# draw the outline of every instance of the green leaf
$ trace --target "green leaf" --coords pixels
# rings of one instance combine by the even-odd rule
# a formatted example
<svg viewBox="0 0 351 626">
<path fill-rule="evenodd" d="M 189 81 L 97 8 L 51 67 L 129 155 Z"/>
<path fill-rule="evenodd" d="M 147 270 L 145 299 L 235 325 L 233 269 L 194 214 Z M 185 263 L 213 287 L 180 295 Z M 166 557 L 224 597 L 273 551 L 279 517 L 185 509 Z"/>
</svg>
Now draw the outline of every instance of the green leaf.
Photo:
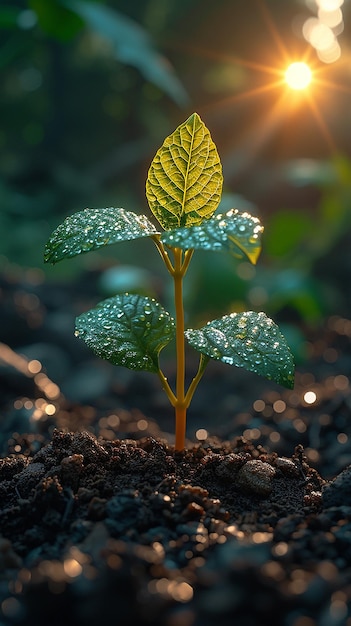
<svg viewBox="0 0 351 626">
<path fill-rule="evenodd" d="M 84 313 L 76 318 L 76 328 L 75 335 L 83 339 L 96 355 L 116 365 L 124 366 L 133 370 L 145 370 L 151 372 L 159 371 L 158 358 L 161 349 L 175 336 L 175 328 L 174 321 L 166 310 L 154 299 L 133 294 L 122 294 L 102 301 L 95 308 Z"/>
<path fill-rule="evenodd" d="M 54 263 L 66 258 L 72 257 L 101 247 L 119 242 L 157 234 L 156 227 L 143 215 L 138 215 L 133 212 L 111 207 L 103 209 L 85 209 L 66 218 L 63 223 L 56 228 L 46 245 L 44 255 L 44 261 Z"/>
<path fill-rule="evenodd" d="M 59 0 L 68 8 L 81 17 L 92 30 L 100 35 L 111 44 L 111 50 L 113 54 L 119 61 L 137 68 L 145 79 L 157 86 L 162 92 L 167 93 L 180 107 L 188 104 L 188 96 L 183 86 L 174 71 L 169 61 L 156 50 L 148 33 L 143 26 L 112 7 L 101 5 L 95 2 L 80 0 Z"/>
<path fill-rule="evenodd" d="M 193 226 L 175 229 L 162 234 L 161 239 L 163 243 L 173 247 L 178 247 L 184 249 L 189 249 L 191 248 L 218 251 L 226 251 L 237 257 L 241 258 L 245 256 L 254 264 L 256 263 L 261 250 L 260 238 L 263 231 L 263 227 L 260 223 L 259 219 L 245 212 L 241 213 L 236 209 L 232 209 L 224 214 L 219 214 L 198 226 Z"/>
<path fill-rule="evenodd" d="M 184 332 L 191 346 L 200 352 L 210 357 L 231 365 L 244 368 L 291 389 L 294 383 L 294 364 L 292 355 L 285 339 L 280 332 L 276 324 L 262 312 L 258 313 L 250 311 L 242 313 L 233 313 L 216 320 L 207 323 L 203 328 L 197 330 L 189 329 Z"/>
<path fill-rule="evenodd" d="M 169 136 L 155 155 L 150 167 L 146 184 L 146 193 L 150 208 L 157 219 L 165 230 L 180 227 L 201 224 L 203 220 L 211 217 L 215 211 L 220 201 L 223 181 L 221 163 L 214 143 L 208 130 L 197 113 L 194 113 Z"/>
<path fill-rule="evenodd" d="M 270 221 L 269 228 L 265 237 L 265 250 L 267 254 L 280 258 L 283 256 L 292 252 L 296 253 L 299 247 L 311 238 L 316 231 L 315 221 L 308 213 L 294 210 L 282 210 L 271 216 Z"/>
<path fill-rule="evenodd" d="M 70 40 L 83 28 L 84 24 L 83 20 L 68 6 L 62 6 L 58 0 L 29 0 L 29 5 L 36 14 L 41 29 L 48 35 L 60 41 L 66 41 Z"/>
<path fill-rule="evenodd" d="M 0 7 L 0 29 L 7 29 L 14 28 L 18 26 L 18 18 L 21 12 L 19 8 L 7 6 Z"/>
</svg>

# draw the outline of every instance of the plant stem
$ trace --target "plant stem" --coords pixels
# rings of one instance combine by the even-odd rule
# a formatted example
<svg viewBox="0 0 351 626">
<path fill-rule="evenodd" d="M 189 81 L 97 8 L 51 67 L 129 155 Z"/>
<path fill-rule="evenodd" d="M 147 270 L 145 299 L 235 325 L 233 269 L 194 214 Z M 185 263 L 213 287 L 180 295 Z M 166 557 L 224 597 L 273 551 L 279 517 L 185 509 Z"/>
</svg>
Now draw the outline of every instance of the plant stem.
<svg viewBox="0 0 351 626">
<path fill-rule="evenodd" d="M 175 446 L 175 450 L 183 450 L 185 446 L 186 422 L 186 415 L 187 409 L 185 406 L 177 405 L 175 407 L 176 433 Z"/>
<path fill-rule="evenodd" d="M 161 381 L 162 386 L 172 406 L 175 407 L 177 402 L 177 399 L 170 386 L 167 379 L 163 373 L 161 369 L 159 369 L 157 373 Z"/>
<path fill-rule="evenodd" d="M 198 372 L 192 382 L 186 395 L 185 394 L 185 351 L 183 293 L 183 279 L 186 273 L 194 251 L 190 248 L 183 253 L 183 249 L 177 248 L 173 248 L 174 258 L 174 266 L 170 260 L 168 254 L 163 245 L 158 235 L 152 236 L 152 238 L 165 264 L 168 271 L 173 278 L 174 284 L 174 296 L 176 331 L 176 393 L 174 394 L 170 387 L 168 382 L 161 370 L 157 371 L 164 390 L 175 409 L 175 450 L 182 450 L 185 446 L 186 422 L 186 413 L 192 397 L 198 383 L 203 373 L 205 365 L 203 359 L 201 359 Z"/>
<path fill-rule="evenodd" d="M 160 240 L 159 235 L 155 235 L 151 237 L 154 242 L 155 245 L 165 264 L 167 269 L 172 276 L 173 274 L 174 269 L 170 260 L 167 252 L 164 247 L 162 242 Z"/>
<path fill-rule="evenodd" d="M 183 276 L 184 277 L 188 268 L 190 262 L 194 252 L 194 249 L 189 249 L 185 251 L 184 257 L 184 261 L 181 268 Z"/>
<path fill-rule="evenodd" d="M 186 406 L 188 407 L 190 404 L 195 391 L 202 377 L 209 359 L 210 358 L 202 354 L 200 354 L 200 360 L 198 370 L 189 387 L 186 394 L 185 399 Z"/>
<path fill-rule="evenodd" d="M 174 270 L 173 274 L 174 286 L 175 317 L 176 321 L 176 358 L 177 362 L 176 381 L 175 427 L 176 433 L 175 448 L 178 450 L 184 449 L 185 445 L 186 411 L 187 407 L 185 401 L 185 350 L 184 327 L 183 290 L 183 279 L 184 275 L 183 258 L 183 253 L 181 249 L 175 247 L 174 252 Z"/>
</svg>

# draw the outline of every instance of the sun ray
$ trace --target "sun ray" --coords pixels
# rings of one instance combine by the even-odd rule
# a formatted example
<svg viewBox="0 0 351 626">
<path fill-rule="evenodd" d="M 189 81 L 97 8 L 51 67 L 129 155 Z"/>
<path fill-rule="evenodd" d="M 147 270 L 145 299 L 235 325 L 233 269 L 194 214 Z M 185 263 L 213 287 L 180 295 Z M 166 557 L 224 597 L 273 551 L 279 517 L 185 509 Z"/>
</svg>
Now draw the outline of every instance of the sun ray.
<svg viewBox="0 0 351 626">
<path fill-rule="evenodd" d="M 347 87 L 343 85 L 338 84 L 333 81 L 322 78 L 319 78 L 318 75 L 315 79 L 315 81 L 320 87 L 324 87 L 331 90 L 332 91 L 338 91 L 342 93 L 350 94 L 351 96 L 351 87 Z"/>
<path fill-rule="evenodd" d="M 270 91 L 275 90 L 281 86 L 283 83 L 282 77 L 278 81 L 267 83 L 258 87 L 225 97 L 220 100 L 216 100 L 214 103 L 210 103 L 202 107 L 202 111 L 208 111 L 214 108 L 218 109 L 219 108 L 223 109 L 232 105 L 242 100 L 251 99 L 264 94 Z"/>
<path fill-rule="evenodd" d="M 248 170 L 260 151 L 272 137 L 278 129 L 284 122 L 286 109 L 288 104 L 288 96 L 287 92 L 282 92 L 277 100 L 272 107 L 268 114 L 264 114 L 264 118 L 260 117 L 250 128 L 242 138 L 236 142 L 235 148 L 227 154 L 223 163 L 223 170 L 225 175 L 238 177 L 241 176 Z"/>
<path fill-rule="evenodd" d="M 256 116 L 248 129 L 239 128 L 240 138 L 236 137 L 236 147 L 230 151 L 228 158 L 234 165 L 235 171 L 247 169 L 259 152 L 281 127 L 289 121 L 290 115 L 298 110 L 304 115 L 304 108 L 313 118 L 332 156 L 340 153 L 326 122 L 327 110 L 323 111 L 322 102 L 327 102 L 325 94 L 338 92 L 351 94 L 351 88 L 329 79 L 330 65 L 323 65 L 317 58 L 311 45 L 305 42 L 302 50 L 300 43 L 298 55 L 291 48 L 291 44 L 284 40 L 276 26 L 273 18 L 263 0 L 255 0 L 256 9 L 262 17 L 262 21 L 267 30 L 270 43 L 270 49 L 274 56 L 268 63 L 245 58 L 220 51 L 190 45 L 182 48 L 182 52 L 188 51 L 192 57 L 198 56 L 220 64 L 226 64 L 233 67 L 241 67 L 247 70 L 247 81 L 253 82 L 252 74 L 256 74 L 256 86 L 236 91 L 213 100 L 198 108 L 210 115 L 225 111 L 228 116 L 231 108 L 240 103 L 255 104 L 262 96 L 262 115 Z M 295 92 L 293 86 L 287 84 L 286 75 L 288 67 L 294 63 L 307 66 L 311 73 L 310 82 Z M 272 93 L 272 101 L 267 114 L 266 95 Z"/>
<path fill-rule="evenodd" d="M 265 73 L 277 76 L 281 74 L 280 70 L 275 67 L 267 65 L 239 57 L 239 56 L 228 54 L 211 49 L 204 48 L 200 46 L 196 46 L 191 44 L 183 44 L 180 46 L 173 46 L 173 49 L 180 50 L 183 52 L 187 52 L 191 57 L 197 56 L 203 59 L 208 59 L 213 61 L 217 61 L 221 63 L 227 63 L 234 66 L 237 65 L 254 70 L 260 73 Z"/>
<path fill-rule="evenodd" d="M 283 41 L 279 34 L 274 22 L 265 4 L 260 0 L 256 0 L 256 4 L 270 33 L 279 52 L 285 63 L 288 64 L 289 62 L 289 54 Z"/>
</svg>

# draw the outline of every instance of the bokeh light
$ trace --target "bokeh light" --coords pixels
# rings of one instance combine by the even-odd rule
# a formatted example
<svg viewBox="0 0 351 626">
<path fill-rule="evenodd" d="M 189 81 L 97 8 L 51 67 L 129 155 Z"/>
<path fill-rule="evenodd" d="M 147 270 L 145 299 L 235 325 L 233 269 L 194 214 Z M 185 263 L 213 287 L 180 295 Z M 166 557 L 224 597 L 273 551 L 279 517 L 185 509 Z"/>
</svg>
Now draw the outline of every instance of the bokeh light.
<svg viewBox="0 0 351 626">
<path fill-rule="evenodd" d="M 337 38 L 344 31 L 344 25 L 342 9 L 343 0 L 315 0 L 312 4 L 307 0 L 305 1 L 308 8 L 316 12 L 316 17 L 307 17 L 302 26 L 302 34 L 304 38 L 315 50 L 320 60 L 324 63 L 335 63 L 341 56 L 341 48 Z"/>
</svg>

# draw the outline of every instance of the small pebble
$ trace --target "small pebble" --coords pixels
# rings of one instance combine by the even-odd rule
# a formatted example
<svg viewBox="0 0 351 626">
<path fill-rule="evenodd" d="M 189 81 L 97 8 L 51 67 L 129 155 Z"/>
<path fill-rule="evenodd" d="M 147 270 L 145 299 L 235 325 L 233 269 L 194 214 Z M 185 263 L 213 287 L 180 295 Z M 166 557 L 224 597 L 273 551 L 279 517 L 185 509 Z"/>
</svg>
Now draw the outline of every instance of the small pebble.
<svg viewBox="0 0 351 626">
<path fill-rule="evenodd" d="M 276 460 L 276 467 L 281 470 L 284 474 L 294 477 L 299 477 L 300 473 L 299 469 L 296 465 L 292 460 L 285 457 L 278 457 Z"/>
<path fill-rule="evenodd" d="M 272 480 L 276 472 L 274 468 L 268 463 L 257 460 L 249 460 L 239 471 L 237 477 L 237 483 L 239 487 L 245 491 L 262 496 L 268 496 L 272 490 Z"/>
</svg>

